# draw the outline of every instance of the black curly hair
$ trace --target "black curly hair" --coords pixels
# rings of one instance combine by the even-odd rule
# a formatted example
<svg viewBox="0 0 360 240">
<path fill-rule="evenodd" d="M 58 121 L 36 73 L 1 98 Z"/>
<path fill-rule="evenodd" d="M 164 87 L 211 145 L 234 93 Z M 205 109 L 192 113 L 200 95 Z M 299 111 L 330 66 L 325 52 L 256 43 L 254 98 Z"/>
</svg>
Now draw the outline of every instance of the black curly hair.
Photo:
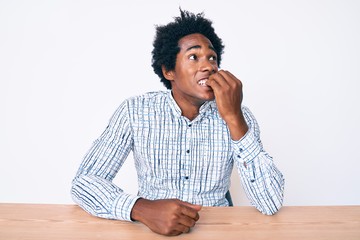
<svg viewBox="0 0 360 240">
<path fill-rule="evenodd" d="M 164 66 L 166 70 L 175 70 L 176 57 L 180 50 L 178 43 L 180 39 L 190 34 L 199 33 L 209 39 L 213 46 L 217 55 L 217 60 L 218 66 L 220 66 L 221 56 L 223 52 L 224 46 L 221 39 L 216 34 L 210 20 L 205 18 L 203 13 L 196 14 L 180 9 L 180 17 L 174 17 L 175 22 L 171 22 L 166 25 L 156 27 L 156 35 L 153 43 L 152 58 L 152 66 L 155 73 L 160 77 L 161 81 L 167 89 L 171 89 L 171 83 L 163 75 L 162 70 L 162 66 Z"/>
</svg>

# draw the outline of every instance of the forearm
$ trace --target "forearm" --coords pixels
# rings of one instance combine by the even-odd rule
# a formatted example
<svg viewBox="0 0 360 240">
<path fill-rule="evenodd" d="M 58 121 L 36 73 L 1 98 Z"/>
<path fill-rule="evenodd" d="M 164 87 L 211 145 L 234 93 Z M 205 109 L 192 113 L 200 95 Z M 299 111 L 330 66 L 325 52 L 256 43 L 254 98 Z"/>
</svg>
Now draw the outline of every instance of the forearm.
<svg viewBox="0 0 360 240">
<path fill-rule="evenodd" d="M 237 166 L 240 177 L 245 191 L 252 205 L 253 205 L 261 212 L 268 215 L 271 215 L 277 212 L 282 206 L 283 202 L 284 182 L 285 182 L 282 174 L 277 168 L 274 164 L 271 158 L 264 152 L 260 152 L 259 155 L 250 162 L 237 162 Z"/>
<path fill-rule="evenodd" d="M 113 115 L 107 127 L 100 137 L 95 141 L 90 149 L 85 156 L 72 183 L 71 193 L 74 201 L 87 211 L 93 215 L 105 218 L 115 219 L 130 220 L 130 212 L 137 198 L 136 196 L 132 196 L 123 192 L 119 187 L 112 183 L 112 181 L 120 169 L 132 148 L 132 134 L 126 106 L 128 105 L 124 101 Z"/>
<path fill-rule="evenodd" d="M 246 122 L 243 114 L 241 110 L 238 114 L 232 117 L 228 117 L 224 119 L 229 129 L 230 133 L 232 139 L 236 141 L 242 138 L 247 132 L 249 128 Z"/>
<path fill-rule="evenodd" d="M 74 201 L 81 207 L 92 215 L 104 218 L 111 219 L 115 219 L 131 221 L 130 214 L 133 206 L 138 198 L 137 196 L 133 196 L 125 193 L 118 187 L 112 183 L 104 179 L 95 176 L 79 175 L 73 180 L 71 191 L 71 194 Z"/>
<path fill-rule="evenodd" d="M 261 143 L 259 127 L 254 117 L 247 108 L 243 108 L 249 129 L 243 138 L 238 141 L 233 141 L 234 147 L 234 159 L 245 191 L 252 204 L 260 211 L 265 214 L 271 215 L 278 211 L 282 205 L 283 201 L 284 183 L 284 178 L 282 174 L 275 165 L 271 156 L 265 152 Z"/>
</svg>

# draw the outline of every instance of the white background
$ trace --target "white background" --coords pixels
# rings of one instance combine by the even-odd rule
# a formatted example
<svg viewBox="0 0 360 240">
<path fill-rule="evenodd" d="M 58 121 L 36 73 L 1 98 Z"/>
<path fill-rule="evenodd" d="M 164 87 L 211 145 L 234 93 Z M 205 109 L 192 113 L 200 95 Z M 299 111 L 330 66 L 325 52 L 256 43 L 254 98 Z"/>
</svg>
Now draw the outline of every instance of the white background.
<svg viewBox="0 0 360 240">
<path fill-rule="evenodd" d="M 215 29 L 225 45 L 222 68 L 232 71 L 244 83 L 244 102 L 256 116 L 262 131 L 262 139 L 265 147 L 286 177 L 285 205 L 339 205 L 360 204 L 359 158 L 360 114 L 360 2 L 348 0 L 250 1 L 118 1 L 74 0 L 52 1 L 0 0 L 0 202 L 59 203 L 72 203 L 70 193 L 71 181 L 86 151 L 105 128 L 109 119 L 117 107 L 125 98 L 149 91 L 165 89 L 151 69 L 151 53 L 156 24 L 166 24 L 179 14 L 179 7 L 195 12 L 205 12 L 205 16 L 213 20 Z M 136 194 L 137 182 L 131 154 L 115 181 L 128 192 Z M 234 173 L 231 191 L 236 205 L 249 205 Z"/>
</svg>

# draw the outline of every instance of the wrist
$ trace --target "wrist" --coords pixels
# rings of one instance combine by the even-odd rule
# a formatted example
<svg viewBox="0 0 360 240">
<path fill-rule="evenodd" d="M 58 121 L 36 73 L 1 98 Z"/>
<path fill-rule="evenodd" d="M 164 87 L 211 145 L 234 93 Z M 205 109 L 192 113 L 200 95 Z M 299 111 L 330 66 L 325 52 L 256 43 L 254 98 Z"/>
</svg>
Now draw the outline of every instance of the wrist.
<svg viewBox="0 0 360 240">
<path fill-rule="evenodd" d="M 249 128 L 242 113 L 235 116 L 229 117 L 226 119 L 224 119 L 229 129 L 232 140 L 240 140 L 247 132 Z"/>
<path fill-rule="evenodd" d="M 134 221 L 138 221 L 142 222 L 142 217 L 144 213 L 145 210 L 147 209 L 146 206 L 150 200 L 145 199 L 141 198 L 139 198 L 134 205 L 131 211 L 131 220 Z"/>
</svg>

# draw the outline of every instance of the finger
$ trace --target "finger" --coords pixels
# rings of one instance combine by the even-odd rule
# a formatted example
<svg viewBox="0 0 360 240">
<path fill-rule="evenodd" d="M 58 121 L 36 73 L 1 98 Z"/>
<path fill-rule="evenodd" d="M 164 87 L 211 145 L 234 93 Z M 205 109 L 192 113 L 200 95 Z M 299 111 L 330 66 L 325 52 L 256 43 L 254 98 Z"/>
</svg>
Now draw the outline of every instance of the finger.
<svg viewBox="0 0 360 240">
<path fill-rule="evenodd" d="M 222 70 L 218 72 L 223 78 L 223 80 L 227 82 L 230 86 L 233 86 L 235 84 L 241 84 L 241 81 L 235 77 L 232 73 L 226 70 Z"/>
<path fill-rule="evenodd" d="M 227 81 L 223 75 L 219 72 L 215 73 L 217 74 L 212 74 L 209 78 L 209 80 L 205 83 L 209 83 L 212 88 L 214 85 L 215 89 L 217 86 L 215 85 L 218 85 L 220 87 L 225 87 L 223 86 L 227 85 Z"/>
<path fill-rule="evenodd" d="M 176 234 L 176 232 L 180 233 L 176 235 L 178 235 L 182 233 L 189 233 L 191 228 L 187 226 L 180 224 L 178 224 L 174 231 Z"/>
<path fill-rule="evenodd" d="M 195 226 L 196 222 L 196 220 L 186 215 L 181 215 L 178 221 L 179 223 L 183 225 L 191 228 L 191 227 Z"/>
<path fill-rule="evenodd" d="M 188 217 L 194 220 L 195 221 L 197 221 L 199 218 L 198 209 L 196 209 L 188 207 L 183 207 L 185 208 L 182 208 L 181 212 L 183 215 Z"/>
<path fill-rule="evenodd" d="M 218 96 L 222 91 L 226 85 L 220 83 L 224 80 L 221 81 L 214 78 L 210 78 L 206 83 L 206 85 L 208 85 L 213 91 L 215 95 L 215 97 L 219 97 Z"/>
<path fill-rule="evenodd" d="M 169 233 L 163 235 L 170 236 L 177 236 L 185 232 L 177 230 L 176 230 L 174 230 Z"/>
<path fill-rule="evenodd" d="M 182 215 L 177 219 L 177 223 L 173 226 L 171 232 L 168 234 L 175 236 L 173 235 L 178 235 L 182 233 L 188 233 L 193 226 L 195 226 L 195 220 L 190 218 L 190 217 L 183 215 Z"/>
<path fill-rule="evenodd" d="M 184 227 L 183 233 L 189 233 L 191 229 L 190 227 Z"/>
<path fill-rule="evenodd" d="M 205 83 L 206 85 L 210 87 L 214 90 L 216 91 L 217 90 L 221 88 L 220 84 L 218 83 L 214 77 L 212 77 L 208 79 Z"/>
</svg>

